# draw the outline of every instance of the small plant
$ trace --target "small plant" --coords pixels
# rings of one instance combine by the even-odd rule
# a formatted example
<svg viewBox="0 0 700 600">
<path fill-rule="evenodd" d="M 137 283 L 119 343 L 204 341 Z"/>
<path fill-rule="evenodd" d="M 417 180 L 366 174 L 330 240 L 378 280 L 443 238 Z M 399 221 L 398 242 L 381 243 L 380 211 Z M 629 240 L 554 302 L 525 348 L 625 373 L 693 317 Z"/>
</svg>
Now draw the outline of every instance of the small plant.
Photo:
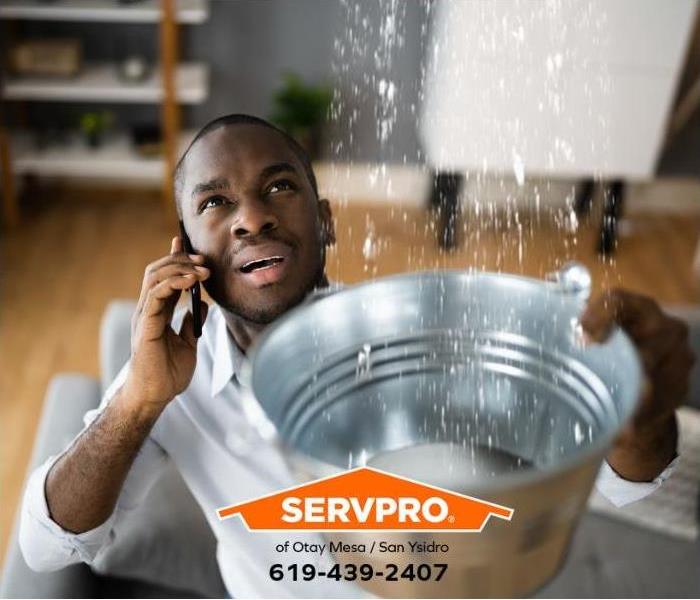
<svg viewBox="0 0 700 600">
<path fill-rule="evenodd" d="M 84 113 L 80 119 L 80 129 L 86 140 L 89 146 L 95 148 L 101 145 L 104 133 L 112 126 L 113 120 L 113 113 L 106 111 L 92 112 Z"/>
<path fill-rule="evenodd" d="M 320 141 L 321 129 L 327 117 L 332 98 L 332 89 L 325 85 L 309 85 L 304 83 L 300 76 L 294 73 L 286 73 L 283 77 L 283 84 L 275 93 L 273 97 L 273 112 L 270 119 L 274 123 L 295 138 L 307 151 L 313 157 L 317 157 Z"/>
</svg>

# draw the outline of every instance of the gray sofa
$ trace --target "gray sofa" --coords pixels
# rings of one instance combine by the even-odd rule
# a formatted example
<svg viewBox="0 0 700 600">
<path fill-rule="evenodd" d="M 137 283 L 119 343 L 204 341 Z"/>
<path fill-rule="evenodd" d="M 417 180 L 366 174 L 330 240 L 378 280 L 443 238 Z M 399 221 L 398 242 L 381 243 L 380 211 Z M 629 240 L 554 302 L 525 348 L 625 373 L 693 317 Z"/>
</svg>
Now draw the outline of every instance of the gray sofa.
<svg viewBox="0 0 700 600">
<path fill-rule="evenodd" d="M 92 568 L 82 564 L 72 566 L 54 573 L 35 573 L 28 568 L 21 554 L 17 539 L 19 521 L 16 517 L 5 559 L 0 590 L 0 597 L 96 598 L 140 598 L 227 597 L 216 561 L 216 541 L 199 507 L 174 467 L 170 464 L 149 494 L 147 501 L 127 521 L 119 525 L 123 530 L 109 550 L 99 556 Z M 130 322 L 135 303 L 129 301 L 115 301 L 110 304 L 103 317 L 100 334 L 100 357 L 101 381 L 78 374 L 62 374 L 52 380 L 48 389 L 28 473 L 51 455 L 60 452 L 83 426 L 82 418 L 85 413 L 99 404 L 103 392 L 127 360 L 130 350 Z"/>
<path fill-rule="evenodd" d="M 0 584 L 0 597 L 120 597 L 124 598 L 223 597 L 227 596 L 216 562 L 216 542 L 198 506 L 175 469 L 171 465 L 157 482 L 146 501 L 122 527 L 118 540 L 92 567 L 76 565 L 54 573 L 33 573 L 25 563 L 17 546 L 17 521 L 11 536 Z M 593 514 L 586 514 L 577 531 L 564 568 L 557 578 L 538 593 L 538 597 L 700 597 L 700 542 L 684 542 Z M 60 375 L 53 379 L 49 387 L 30 465 L 31 470 L 49 455 L 59 452 L 82 427 L 82 415 L 99 403 L 102 392 L 128 358 L 132 302 L 116 301 L 108 307 L 102 323 L 100 339 L 101 382 L 82 375 Z M 700 309 L 673 310 L 691 324 L 691 343 L 700 355 Z M 700 368 L 698 364 L 693 374 L 691 402 L 700 407 Z"/>
</svg>

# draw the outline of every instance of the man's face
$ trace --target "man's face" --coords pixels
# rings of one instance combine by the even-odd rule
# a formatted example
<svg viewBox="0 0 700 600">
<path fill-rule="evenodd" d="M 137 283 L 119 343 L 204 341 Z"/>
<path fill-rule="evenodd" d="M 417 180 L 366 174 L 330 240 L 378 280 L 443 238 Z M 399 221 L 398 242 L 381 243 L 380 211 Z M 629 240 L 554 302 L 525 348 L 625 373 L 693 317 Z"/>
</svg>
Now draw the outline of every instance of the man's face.
<svg viewBox="0 0 700 600">
<path fill-rule="evenodd" d="M 192 147 L 185 161 L 180 200 L 183 220 L 195 251 L 204 255 L 212 275 L 203 285 L 216 304 L 250 321 L 264 325 L 301 301 L 319 282 L 324 273 L 326 245 L 334 241 L 330 209 L 327 201 L 317 199 L 301 162 L 280 134 L 264 126 L 244 124 L 221 127 L 207 134 Z"/>
</svg>

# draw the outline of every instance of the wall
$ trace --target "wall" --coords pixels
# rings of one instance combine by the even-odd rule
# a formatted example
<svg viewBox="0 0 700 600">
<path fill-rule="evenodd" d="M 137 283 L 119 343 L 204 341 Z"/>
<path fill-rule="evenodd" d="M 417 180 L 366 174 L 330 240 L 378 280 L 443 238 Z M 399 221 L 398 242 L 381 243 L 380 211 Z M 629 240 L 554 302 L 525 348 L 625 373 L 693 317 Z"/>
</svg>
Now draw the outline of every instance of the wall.
<svg viewBox="0 0 700 600">
<path fill-rule="evenodd" d="M 210 64 L 212 71 L 212 91 L 210 101 L 188 111 L 193 123 L 201 123 L 220 114 L 239 111 L 265 116 L 271 111 L 271 97 L 283 73 L 288 70 L 296 72 L 309 82 L 327 81 L 337 89 L 340 111 L 334 120 L 325 148 L 326 156 L 336 153 L 354 161 L 417 160 L 420 152 L 414 111 L 419 104 L 421 66 L 424 36 L 420 32 L 428 17 L 427 2 L 355 1 L 348 2 L 321 0 L 280 0 L 273 2 L 214 0 L 210 20 L 203 26 L 191 28 L 186 34 L 183 55 L 200 57 Z M 382 144 L 378 136 L 375 116 L 382 112 L 378 83 L 379 78 L 391 79 L 400 84 L 395 100 L 398 109 L 393 132 L 387 143 Z M 386 43 L 379 25 L 392 13 L 396 16 L 396 29 L 403 43 Z M 348 69 L 341 71 L 340 52 L 344 50 Z M 375 54 L 379 56 L 380 66 L 376 67 Z"/>
</svg>

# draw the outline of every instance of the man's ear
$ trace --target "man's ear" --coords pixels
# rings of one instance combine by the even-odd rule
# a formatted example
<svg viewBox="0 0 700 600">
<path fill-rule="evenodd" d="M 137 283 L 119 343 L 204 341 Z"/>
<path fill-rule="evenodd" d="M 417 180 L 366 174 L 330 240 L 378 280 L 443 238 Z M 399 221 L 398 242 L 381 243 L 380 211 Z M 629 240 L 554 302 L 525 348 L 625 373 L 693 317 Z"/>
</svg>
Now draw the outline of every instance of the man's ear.
<svg viewBox="0 0 700 600">
<path fill-rule="evenodd" d="M 321 229 L 321 238 L 324 246 L 330 246 L 334 245 L 336 241 L 335 232 L 332 213 L 328 199 L 319 199 L 318 206 Z"/>
</svg>

